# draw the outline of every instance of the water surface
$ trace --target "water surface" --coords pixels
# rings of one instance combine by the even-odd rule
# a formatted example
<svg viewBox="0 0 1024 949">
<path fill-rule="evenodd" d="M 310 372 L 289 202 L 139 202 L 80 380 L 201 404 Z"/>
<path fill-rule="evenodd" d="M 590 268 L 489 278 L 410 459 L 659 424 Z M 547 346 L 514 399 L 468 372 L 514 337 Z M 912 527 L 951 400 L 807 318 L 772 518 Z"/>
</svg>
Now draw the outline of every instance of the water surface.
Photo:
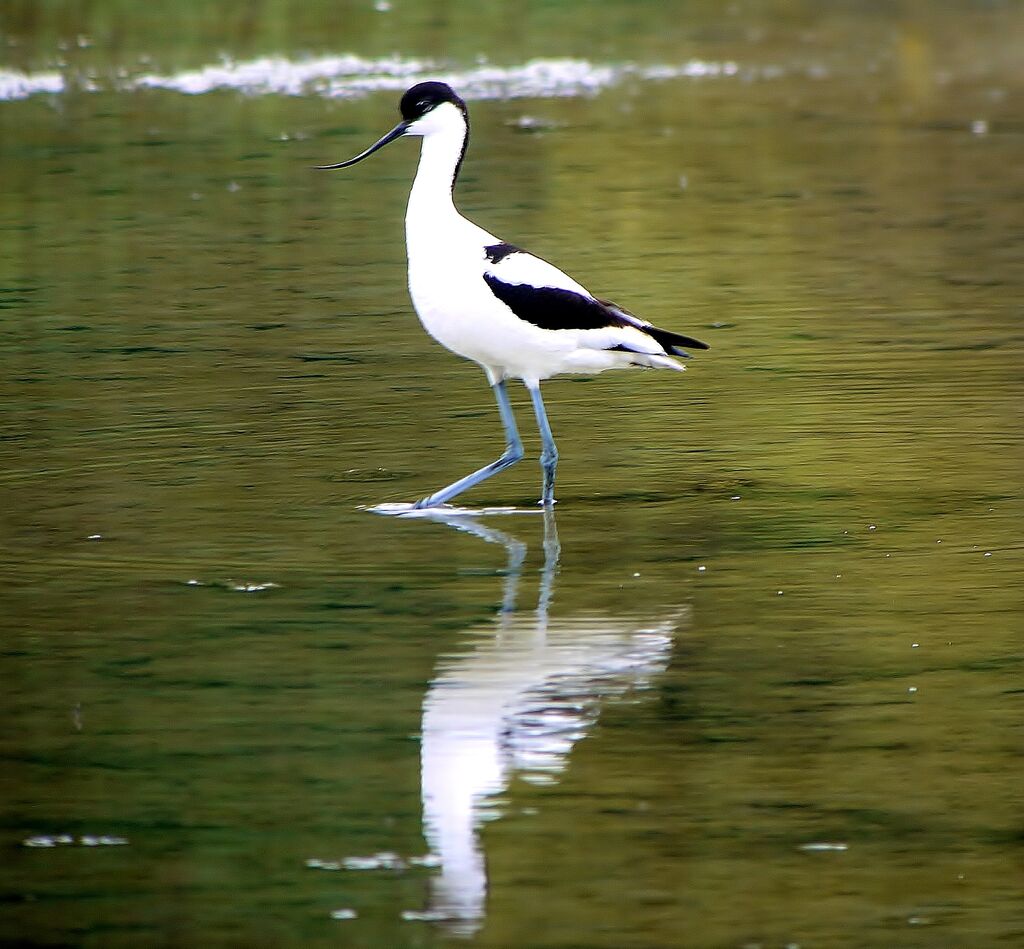
<svg viewBox="0 0 1024 949">
<path fill-rule="evenodd" d="M 663 4 L 403 5 L 265 4 L 237 14 L 185 3 L 175 24 L 126 3 L 89 11 L 14 3 L 3 12 L 0 119 L 1 515 L 3 544 L 2 939 L 24 945 L 681 946 L 1011 945 L 1020 940 L 1021 593 L 1024 124 L 1020 123 L 1022 19 L 1015 4 L 853 6 Z M 562 456 L 557 512 L 409 520 L 371 515 L 367 505 L 414 500 L 498 453 L 501 433 L 482 374 L 426 339 L 405 297 L 402 216 L 417 145 L 401 141 L 348 173 L 316 174 L 308 166 L 352 156 L 393 125 L 397 89 L 428 74 L 462 78 L 472 95 L 473 143 L 460 184 L 460 207 L 485 227 L 556 262 L 599 294 L 713 345 L 684 374 L 626 373 L 551 382 L 544 389 Z M 531 459 L 465 497 L 472 506 L 533 508 L 540 480 L 527 398 L 513 392 Z M 188 90 L 195 74 L 228 78 Z"/>
</svg>

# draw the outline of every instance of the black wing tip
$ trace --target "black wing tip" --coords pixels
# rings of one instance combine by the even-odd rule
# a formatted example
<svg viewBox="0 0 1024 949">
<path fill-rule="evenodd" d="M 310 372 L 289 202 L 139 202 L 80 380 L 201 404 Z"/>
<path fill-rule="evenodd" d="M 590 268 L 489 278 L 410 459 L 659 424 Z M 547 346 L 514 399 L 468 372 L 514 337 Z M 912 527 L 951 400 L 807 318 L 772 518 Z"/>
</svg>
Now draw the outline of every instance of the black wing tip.
<svg viewBox="0 0 1024 949">
<path fill-rule="evenodd" d="M 642 327 L 645 331 L 661 345 L 665 348 L 666 352 L 671 355 L 677 355 L 689 358 L 690 354 L 676 347 L 683 347 L 705 351 L 711 348 L 708 344 L 694 338 L 655 327 Z"/>
<path fill-rule="evenodd" d="M 710 348 L 709 344 L 686 335 L 663 329 L 654 328 L 657 332 L 658 337 L 660 342 L 668 347 L 676 346 L 680 346 L 702 350 L 707 350 Z"/>
<path fill-rule="evenodd" d="M 615 318 L 611 325 L 632 326 L 646 333 L 663 346 L 668 354 L 689 357 L 688 353 L 673 349 L 677 345 L 702 350 L 710 349 L 709 344 L 691 337 L 655 326 L 642 320 L 623 307 L 610 301 L 598 299 L 597 302 L 611 312 Z"/>
</svg>

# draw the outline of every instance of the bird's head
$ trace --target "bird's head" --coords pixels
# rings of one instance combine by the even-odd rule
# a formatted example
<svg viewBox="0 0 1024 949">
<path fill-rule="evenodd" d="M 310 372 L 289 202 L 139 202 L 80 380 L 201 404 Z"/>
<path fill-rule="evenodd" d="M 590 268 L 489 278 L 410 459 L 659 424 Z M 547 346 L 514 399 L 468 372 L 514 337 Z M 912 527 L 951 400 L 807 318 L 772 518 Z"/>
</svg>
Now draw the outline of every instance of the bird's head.
<svg viewBox="0 0 1024 949">
<path fill-rule="evenodd" d="M 403 94 L 399 107 L 402 119 L 394 128 L 363 152 L 351 159 L 333 164 L 316 167 L 322 170 L 338 169 L 356 164 L 396 139 L 405 136 L 428 136 L 447 133 L 464 137 L 468 126 L 468 114 L 466 104 L 449 85 L 438 81 L 426 81 L 414 85 Z"/>
</svg>

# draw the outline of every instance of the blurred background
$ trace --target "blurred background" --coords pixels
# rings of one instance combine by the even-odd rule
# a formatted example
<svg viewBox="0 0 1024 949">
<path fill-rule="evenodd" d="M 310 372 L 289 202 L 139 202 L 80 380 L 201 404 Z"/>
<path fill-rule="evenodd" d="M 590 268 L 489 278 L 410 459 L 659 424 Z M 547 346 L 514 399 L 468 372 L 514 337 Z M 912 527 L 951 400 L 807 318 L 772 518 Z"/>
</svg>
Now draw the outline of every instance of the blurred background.
<svg viewBox="0 0 1024 949">
<path fill-rule="evenodd" d="M 984 946 L 1024 941 L 1020 886 L 1024 330 L 1024 11 L 1018 2 L 433 2 L 5 2 L 0 10 L 0 706 L 1 942 L 20 945 L 145 946 Z M 424 336 L 406 294 L 403 216 L 419 143 L 404 140 L 353 169 L 321 174 L 309 166 L 352 157 L 393 126 L 400 92 L 427 77 L 450 81 L 470 103 L 473 135 L 456 202 L 479 225 L 556 263 L 598 295 L 712 345 L 683 374 L 635 372 L 553 381 L 544 390 L 561 455 L 557 513 L 413 521 L 368 514 L 374 503 L 414 500 L 498 454 L 501 430 L 483 375 Z M 530 458 L 464 498 L 470 505 L 532 508 L 541 486 L 529 400 L 513 391 Z"/>
</svg>

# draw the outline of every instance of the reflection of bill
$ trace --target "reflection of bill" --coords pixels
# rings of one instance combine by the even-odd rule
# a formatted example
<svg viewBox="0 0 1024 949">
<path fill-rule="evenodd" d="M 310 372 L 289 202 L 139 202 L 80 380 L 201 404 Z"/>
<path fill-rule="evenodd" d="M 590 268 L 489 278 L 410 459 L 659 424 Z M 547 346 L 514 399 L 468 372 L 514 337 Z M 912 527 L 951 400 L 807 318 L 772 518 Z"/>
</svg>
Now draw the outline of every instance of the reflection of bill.
<svg viewBox="0 0 1024 949">
<path fill-rule="evenodd" d="M 421 777 L 425 836 L 441 864 L 433 883 L 429 917 L 444 920 L 453 934 L 471 935 L 480 925 L 484 913 L 487 882 L 484 856 L 476 832 L 481 821 L 500 816 L 497 798 L 514 776 L 537 783 L 554 783 L 575 742 L 584 737 L 604 700 L 644 686 L 668 665 L 673 633 L 681 618 L 681 612 L 657 619 L 581 613 L 565 617 L 549 617 L 548 608 L 558 564 L 559 550 L 552 511 L 545 514 L 545 562 L 536 611 L 515 612 L 516 589 L 526 548 L 520 541 L 465 517 L 434 516 L 460 529 L 505 546 L 509 560 L 503 611 L 495 623 L 467 631 L 479 639 L 463 653 L 442 658 L 423 704 Z"/>
</svg>

